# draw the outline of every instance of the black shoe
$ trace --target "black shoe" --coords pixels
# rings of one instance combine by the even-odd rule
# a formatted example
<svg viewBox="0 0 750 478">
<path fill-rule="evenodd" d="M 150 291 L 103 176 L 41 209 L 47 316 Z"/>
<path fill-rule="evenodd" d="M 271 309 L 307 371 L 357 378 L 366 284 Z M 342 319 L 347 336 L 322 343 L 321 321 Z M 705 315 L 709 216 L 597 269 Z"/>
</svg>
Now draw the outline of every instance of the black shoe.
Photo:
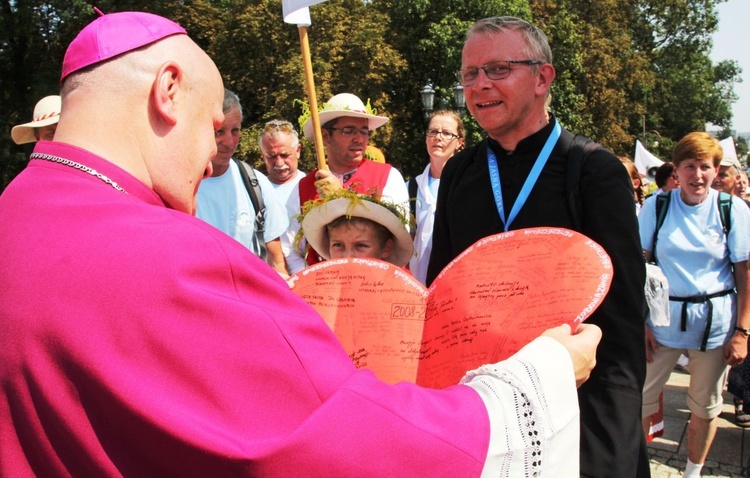
<svg viewBox="0 0 750 478">
<path fill-rule="evenodd" d="M 750 414 L 746 413 L 744 409 L 744 404 L 742 400 L 736 398 L 734 399 L 735 413 L 735 421 L 737 426 L 745 428 L 750 426 Z"/>
</svg>

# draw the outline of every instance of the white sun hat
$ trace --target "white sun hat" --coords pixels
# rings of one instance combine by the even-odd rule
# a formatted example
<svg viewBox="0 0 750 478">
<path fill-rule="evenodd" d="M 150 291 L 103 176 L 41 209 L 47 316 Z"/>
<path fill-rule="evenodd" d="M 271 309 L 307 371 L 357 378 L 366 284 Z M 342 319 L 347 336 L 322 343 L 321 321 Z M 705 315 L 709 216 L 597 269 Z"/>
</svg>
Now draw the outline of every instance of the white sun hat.
<svg viewBox="0 0 750 478">
<path fill-rule="evenodd" d="M 365 105 L 357 96 L 350 93 L 341 93 L 332 97 L 328 102 L 321 105 L 319 109 L 319 116 L 321 127 L 329 121 L 341 117 L 368 118 L 368 129 L 374 130 L 388 122 L 389 118 L 375 115 L 370 107 Z M 314 142 L 314 135 L 312 118 L 308 117 L 303 126 L 303 130 L 305 137 Z"/>
<path fill-rule="evenodd" d="M 23 144 L 33 142 L 37 140 L 34 134 L 34 129 L 54 124 L 58 122 L 61 110 L 61 97 L 57 95 L 51 95 L 43 98 L 36 103 L 33 114 L 33 121 L 13 127 L 11 131 L 11 137 L 16 144 Z"/>
<path fill-rule="evenodd" d="M 326 226 L 339 217 L 344 216 L 348 218 L 357 217 L 368 219 L 387 228 L 394 235 L 394 246 L 392 252 L 386 261 L 403 268 L 408 263 L 414 252 L 413 241 L 404 221 L 395 212 L 381 204 L 387 204 L 383 201 L 379 204 L 373 201 L 356 197 L 352 198 L 347 197 L 327 200 L 317 200 L 318 204 L 311 208 L 304 216 L 301 223 L 301 230 L 309 245 L 324 259 L 329 260 L 329 239 Z M 408 211 L 401 215 L 408 219 Z M 396 210 L 400 210 L 397 205 L 392 205 Z"/>
</svg>

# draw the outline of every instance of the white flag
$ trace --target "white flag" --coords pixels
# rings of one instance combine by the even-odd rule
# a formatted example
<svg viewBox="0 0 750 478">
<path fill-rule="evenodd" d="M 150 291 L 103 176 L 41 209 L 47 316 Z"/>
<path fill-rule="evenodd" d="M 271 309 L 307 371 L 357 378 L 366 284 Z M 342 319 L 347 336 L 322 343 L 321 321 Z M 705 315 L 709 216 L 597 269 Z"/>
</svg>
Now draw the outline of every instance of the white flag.
<svg viewBox="0 0 750 478">
<path fill-rule="evenodd" d="M 322 3 L 327 0 L 282 0 L 283 18 L 286 23 L 296 24 L 299 26 L 310 26 L 311 23 L 309 11 L 308 7 L 315 4 Z"/>
<path fill-rule="evenodd" d="M 639 140 L 636 140 L 635 157 L 634 163 L 639 173 L 643 176 L 654 177 L 655 169 L 662 165 L 663 161 L 648 151 Z"/>
</svg>

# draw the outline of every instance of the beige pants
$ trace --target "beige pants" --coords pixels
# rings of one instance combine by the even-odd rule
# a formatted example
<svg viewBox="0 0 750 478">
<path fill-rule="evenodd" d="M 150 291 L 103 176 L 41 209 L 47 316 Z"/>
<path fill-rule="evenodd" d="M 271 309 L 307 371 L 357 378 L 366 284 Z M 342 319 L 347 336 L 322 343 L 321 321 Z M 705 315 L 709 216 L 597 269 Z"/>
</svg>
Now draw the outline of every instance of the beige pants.
<svg viewBox="0 0 750 478">
<path fill-rule="evenodd" d="M 643 403 L 642 410 L 643 416 L 648 416 L 658 411 L 658 398 L 681 354 L 685 354 L 689 359 L 690 380 L 688 392 L 687 405 L 690 411 L 700 418 L 711 419 L 719 415 L 723 405 L 722 393 L 725 386 L 729 368 L 723 361 L 724 347 L 703 351 L 688 349 L 675 349 L 660 345 L 658 351 L 652 355 L 653 362 L 647 363 L 647 371 L 643 394 Z"/>
</svg>

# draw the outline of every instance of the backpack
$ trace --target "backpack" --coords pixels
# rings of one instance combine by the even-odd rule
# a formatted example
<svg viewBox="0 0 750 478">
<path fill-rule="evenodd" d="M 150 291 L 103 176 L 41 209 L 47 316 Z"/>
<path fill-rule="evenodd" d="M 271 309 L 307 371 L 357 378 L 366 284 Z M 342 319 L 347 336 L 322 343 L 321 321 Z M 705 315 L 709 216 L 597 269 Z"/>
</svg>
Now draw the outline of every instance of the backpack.
<svg viewBox="0 0 750 478">
<path fill-rule="evenodd" d="M 566 203 L 573 225 L 573 229 L 582 233 L 583 225 L 583 206 L 580 193 L 580 180 L 584 163 L 593 152 L 602 146 L 589 139 L 580 135 L 574 135 L 568 146 L 567 154 L 566 177 Z"/>
<path fill-rule="evenodd" d="M 653 236 L 652 247 L 652 263 L 656 264 L 656 247 L 658 232 L 664 221 L 668 210 L 671 198 L 671 193 L 657 195 L 655 204 L 656 214 L 656 225 Z M 727 236 L 731 227 L 731 208 L 732 204 L 731 195 L 724 192 L 719 192 L 718 199 L 718 204 L 720 215 L 720 219 L 725 236 Z"/>
<path fill-rule="evenodd" d="M 265 225 L 265 205 L 262 198 L 262 194 L 257 177 L 253 169 L 246 163 L 233 158 L 237 164 L 244 184 L 256 213 L 255 220 L 255 235 L 254 242 L 258 252 L 258 256 L 265 261 L 267 254 L 264 237 Z"/>
</svg>

